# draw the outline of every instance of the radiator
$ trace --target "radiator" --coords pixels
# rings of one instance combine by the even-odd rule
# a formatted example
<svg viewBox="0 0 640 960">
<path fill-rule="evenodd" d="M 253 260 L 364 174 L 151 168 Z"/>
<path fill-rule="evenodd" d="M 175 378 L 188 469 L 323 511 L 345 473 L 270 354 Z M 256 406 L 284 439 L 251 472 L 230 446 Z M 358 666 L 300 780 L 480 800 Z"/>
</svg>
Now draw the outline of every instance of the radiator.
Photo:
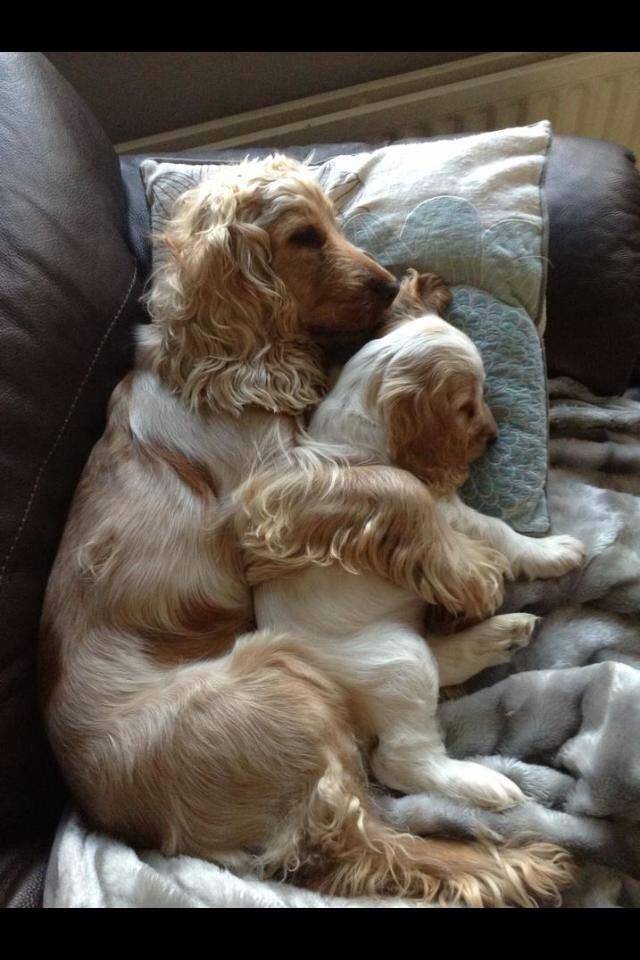
<svg viewBox="0 0 640 960">
<path fill-rule="evenodd" d="M 640 53 L 504 53 L 483 55 L 340 90 L 116 145 L 118 153 L 127 153 L 254 146 L 280 146 L 318 142 L 390 139 L 468 132 L 482 132 L 549 119 L 555 132 L 612 140 L 631 148 L 640 158 Z"/>
</svg>

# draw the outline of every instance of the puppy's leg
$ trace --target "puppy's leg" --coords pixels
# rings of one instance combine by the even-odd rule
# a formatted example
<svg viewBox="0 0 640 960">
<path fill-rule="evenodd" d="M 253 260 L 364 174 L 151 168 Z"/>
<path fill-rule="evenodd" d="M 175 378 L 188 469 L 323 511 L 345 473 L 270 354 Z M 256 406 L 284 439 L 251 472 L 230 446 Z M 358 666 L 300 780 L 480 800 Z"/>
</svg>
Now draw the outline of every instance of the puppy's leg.
<svg viewBox="0 0 640 960">
<path fill-rule="evenodd" d="M 437 661 L 441 687 L 463 683 L 486 668 L 509 662 L 514 653 L 528 644 L 539 618 L 529 613 L 516 613 L 497 616 L 450 636 L 437 636 L 429 634 L 426 640 Z"/>
<path fill-rule="evenodd" d="M 252 586 L 298 572 L 312 565 L 327 566 L 337 563 L 352 573 L 373 572 L 396 585 L 465 618 L 484 619 L 492 614 L 502 601 L 504 576 L 510 572 L 505 555 L 453 528 L 436 508 L 434 499 L 423 484 L 406 471 L 387 466 L 317 466 L 310 470 L 299 464 L 292 468 L 262 471 L 238 490 L 224 524 L 233 524 L 247 581 Z"/>
<path fill-rule="evenodd" d="M 353 706 L 361 734 L 379 739 L 371 759 L 372 770 L 379 782 L 388 787 L 407 793 L 434 791 L 487 808 L 502 809 L 514 805 L 525 798 L 519 788 L 510 780 L 479 764 L 448 758 L 436 717 L 439 684 L 436 660 L 421 635 L 404 624 L 382 622 L 347 640 L 318 639 L 313 651 L 321 654 L 326 671 L 340 677 L 351 692 Z"/>
<path fill-rule="evenodd" d="M 443 515 L 454 528 L 470 536 L 487 542 L 504 554 L 510 563 L 513 576 L 531 579 L 557 577 L 576 569 L 583 564 L 586 554 L 585 548 L 581 541 L 566 535 L 554 535 L 538 539 L 521 535 L 514 531 L 501 520 L 485 516 L 466 506 L 457 495 L 437 503 Z"/>
</svg>

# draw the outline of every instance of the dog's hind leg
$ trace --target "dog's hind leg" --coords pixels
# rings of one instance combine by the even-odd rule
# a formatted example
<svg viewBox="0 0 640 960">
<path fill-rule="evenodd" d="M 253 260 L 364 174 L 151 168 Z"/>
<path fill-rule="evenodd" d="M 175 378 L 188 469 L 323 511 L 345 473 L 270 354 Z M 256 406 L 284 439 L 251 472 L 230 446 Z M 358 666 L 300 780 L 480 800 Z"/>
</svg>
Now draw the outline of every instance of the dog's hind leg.
<svg viewBox="0 0 640 960">
<path fill-rule="evenodd" d="M 371 767 L 376 778 L 382 785 L 407 793 L 436 792 L 483 807 L 500 809 L 512 806 L 525 798 L 522 792 L 511 780 L 479 764 L 448 758 L 437 718 L 439 683 L 437 661 L 422 636 L 406 624 L 389 621 L 380 621 L 345 639 L 317 636 L 313 643 L 314 655 L 319 656 L 325 672 L 344 683 L 351 695 L 355 720 L 363 738 L 378 741 L 371 755 Z"/>
</svg>

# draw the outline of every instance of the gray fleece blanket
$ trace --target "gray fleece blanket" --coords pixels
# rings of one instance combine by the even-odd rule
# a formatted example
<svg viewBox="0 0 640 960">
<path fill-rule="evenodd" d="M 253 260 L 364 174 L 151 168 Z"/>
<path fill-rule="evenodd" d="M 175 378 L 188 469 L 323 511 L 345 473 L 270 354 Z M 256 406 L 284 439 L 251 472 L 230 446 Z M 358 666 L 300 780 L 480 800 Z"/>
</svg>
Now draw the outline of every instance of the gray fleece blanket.
<svg viewBox="0 0 640 960">
<path fill-rule="evenodd" d="M 588 561 L 584 569 L 555 580 L 511 585 L 506 598 L 505 612 L 524 610 L 543 616 L 537 637 L 507 665 L 486 671 L 465 685 L 466 696 L 441 704 L 441 717 L 450 754 L 462 758 L 476 758 L 513 778 L 531 799 L 524 805 L 500 814 L 463 808 L 450 801 L 423 796 L 380 800 L 387 815 L 398 826 L 420 832 L 434 829 L 468 837 L 483 828 L 506 838 L 530 832 L 566 846 L 584 863 L 579 889 L 565 897 L 566 906 L 640 906 L 640 391 L 634 389 L 619 399 L 594 398 L 584 386 L 565 378 L 550 381 L 550 472 L 548 493 L 553 532 L 575 535 L 588 546 Z"/>
<path fill-rule="evenodd" d="M 598 399 L 572 380 L 550 381 L 551 466 L 548 492 L 553 531 L 572 534 L 588 545 L 588 562 L 582 570 L 557 580 L 511 585 L 504 611 L 528 610 L 542 616 L 541 624 L 529 647 L 518 653 L 509 665 L 488 670 L 465 686 L 465 696 L 441 704 L 441 719 L 451 755 L 477 759 L 511 776 L 531 799 L 504 814 L 485 812 L 428 795 L 378 799 L 386 818 L 402 829 L 458 836 L 488 834 L 507 838 L 531 834 L 560 843 L 573 852 L 582 864 L 579 886 L 564 897 L 564 906 L 640 906 L 640 390 L 619 399 Z M 211 864 L 131 850 L 107 837 L 90 833 L 72 810 L 61 825 L 51 856 L 45 891 L 45 906 L 380 906 L 365 900 L 346 902 L 283 885 L 236 877 Z"/>
</svg>

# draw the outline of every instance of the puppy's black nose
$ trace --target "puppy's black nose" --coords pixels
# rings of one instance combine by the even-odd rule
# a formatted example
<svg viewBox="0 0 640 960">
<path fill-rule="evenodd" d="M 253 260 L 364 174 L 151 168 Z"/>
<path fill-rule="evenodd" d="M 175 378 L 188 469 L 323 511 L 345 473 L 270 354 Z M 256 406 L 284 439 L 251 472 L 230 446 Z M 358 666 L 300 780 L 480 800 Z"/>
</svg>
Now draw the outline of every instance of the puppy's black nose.
<svg viewBox="0 0 640 960">
<path fill-rule="evenodd" d="M 370 281 L 369 285 L 372 291 L 385 307 L 390 305 L 395 298 L 399 290 L 399 283 L 395 281 L 389 281 L 377 278 L 375 278 Z"/>
</svg>

